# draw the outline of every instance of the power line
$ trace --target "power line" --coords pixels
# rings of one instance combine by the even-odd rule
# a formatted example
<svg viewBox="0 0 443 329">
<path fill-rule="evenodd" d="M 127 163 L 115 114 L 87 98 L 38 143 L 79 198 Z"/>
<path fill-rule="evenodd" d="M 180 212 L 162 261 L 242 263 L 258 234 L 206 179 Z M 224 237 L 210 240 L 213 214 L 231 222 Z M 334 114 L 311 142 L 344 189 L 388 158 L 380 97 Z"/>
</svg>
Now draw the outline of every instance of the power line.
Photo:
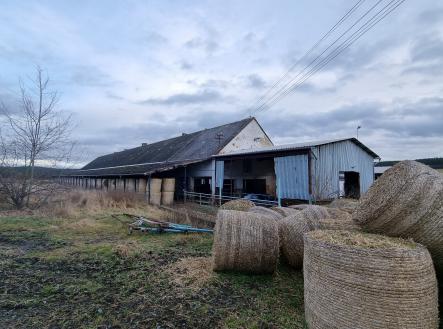
<svg viewBox="0 0 443 329">
<path fill-rule="evenodd" d="M 399 6 L 406 0 L 393 0 L 376 14 L 368 21 L 341 44 L 337 47 L 330 53 L 326 57 L 299 80 L 291 86 L 268 102 L 267 107 L 262 107 L 261 111 L 263 111 L 270 107 L 274 105 L 283 98 L 287 95 L 293 92 L 308 79 L 335 58 L 348 48 L 356 41 L 385 17 Z M 374 18 L 375 18 L 375 21 L 371 22 Z M 388 10 L 385 9 L 390 6 Z"/>
<path fill-rule="evenodd" d="M 256 103 L 257 104 L 260 102 L 276 87 L 306 58 L 326 39 L 349 17 L 354 13 L 354 11 L 358 9 L 366 0 L 359 0 L 351 7 L 329 31 L 322 36 L 320 40 L 319 40 L 300 58 L 289 68 L 287 72 L 274 83 L 267 91 L 250 107 L 254 108 Z"/>
<path fill-rule="evenodd" d="M 276 92 L 272 95 L 271 99 L 277 95 L 282 91 L 297 78 L 307 69 L 319 59 L 333 46 L 351 30 L 359 23 L 374 9 L 384 0 L 377 0 L 379 1 L 368 10 L 360 17 L 344 32 L 337 38 L 325 49 L 318 55 L 307 65 L 292 79 L 288 82 Z M 266 104 L 269 100 L 265 102 L 259 107 L 259 108 L 254 111 L 259 112 L 263 106 L 267 105 Z"/>
<path fill-rule="evenodd" d="M 358 24 L 384 0 L 379 0 L 377 3 L 364 13 L 361 17 L 356 20 L 354 24 L 343 33 L 333 42 L 319 55 L 312 61 L 299 73 L 260 105 L 253 113 L 262 112 L 274 105 L 284 97 L 292 92 L 313 75 L 348 48 L 383 19 L 398 7 L 406 0 L 392 0 L 374 15 L 363 23 L 359 28 L 324 57 L 321 59 L 322 56 L 347 34 Z M 304 73 L 307 69 L 308 71 Z"/>
</svg>

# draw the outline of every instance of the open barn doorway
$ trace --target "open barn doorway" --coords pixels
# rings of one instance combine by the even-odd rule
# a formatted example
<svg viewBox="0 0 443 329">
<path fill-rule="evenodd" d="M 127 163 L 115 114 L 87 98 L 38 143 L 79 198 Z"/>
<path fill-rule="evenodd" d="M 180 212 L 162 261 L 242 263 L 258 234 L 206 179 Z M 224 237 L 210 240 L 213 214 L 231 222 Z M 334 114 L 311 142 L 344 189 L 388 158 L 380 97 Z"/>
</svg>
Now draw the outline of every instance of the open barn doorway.
<svg viewBox="0 0 443 329">
<path fill-rule="evenodd" d="M 340 196 L 342 197 L 358 199 L 360 198 L 360 175 L 358 172 L 350 171 L 342 171 L 344 172 L 340 172 Z"/>
</svg>

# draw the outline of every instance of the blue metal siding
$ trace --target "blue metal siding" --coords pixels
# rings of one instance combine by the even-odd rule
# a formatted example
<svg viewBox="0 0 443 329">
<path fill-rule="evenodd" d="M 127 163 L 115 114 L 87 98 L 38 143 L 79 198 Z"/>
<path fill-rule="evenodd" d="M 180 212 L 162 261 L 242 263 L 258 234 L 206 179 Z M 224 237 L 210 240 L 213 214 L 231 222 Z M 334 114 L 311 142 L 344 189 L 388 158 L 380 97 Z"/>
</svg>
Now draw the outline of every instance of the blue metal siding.
<svg viewBox="0 0 443 329">
<path fill-rule="evenodd" d="M 338 197 L 339 191 L 339 171 L 354 171 L 360 173 L 360 193 L 362 194 L 366 192 L 374 181 L 373 170 L 373 158 L 368 153 L 351 141 L 344 141 L 325 145 L 312 148 L 312 160 L 311 164 L 312 174 L 312 182 L 313 196 L 318 200 Z"/>
<path fill-rule="evenodd" d="M 216 187 L 223 187 L 224 175 L 224 161 L 216 161 Z"/>
<path fill-rule="evenodd" d="M 310 199 L 309 190 L 309 181 L 308 158 L 307 154 L 282 157 L 277 157 L 274 159 L 277 184 L 277 195 L 282 198 L 308 200 Z"/>
</svg>

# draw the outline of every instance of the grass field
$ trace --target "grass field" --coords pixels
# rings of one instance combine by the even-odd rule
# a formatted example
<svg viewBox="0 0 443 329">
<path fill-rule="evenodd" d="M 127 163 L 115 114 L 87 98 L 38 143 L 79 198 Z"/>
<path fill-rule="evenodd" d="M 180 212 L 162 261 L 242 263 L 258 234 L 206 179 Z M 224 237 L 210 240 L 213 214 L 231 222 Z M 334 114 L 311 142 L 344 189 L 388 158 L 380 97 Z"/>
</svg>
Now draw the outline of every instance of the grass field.
<svg viewBox="0 0 443 329">
<path fill-rule="evenodd" d="M 149 235 L 136 234 L 128 235 L 126 222 L 114 219 L 108 212 L 91 214 L 70 219 L 17 215 L 0 218 L 0 328 L 305 328 L 303 312 L 303 281 L 302 274 L 282 266 L 274 276 L 257 276 L 234 274 L 214 274 L 210 268 L 210 258 L 212 239 L 211 235 L 177 234 Z"/>
</svg>

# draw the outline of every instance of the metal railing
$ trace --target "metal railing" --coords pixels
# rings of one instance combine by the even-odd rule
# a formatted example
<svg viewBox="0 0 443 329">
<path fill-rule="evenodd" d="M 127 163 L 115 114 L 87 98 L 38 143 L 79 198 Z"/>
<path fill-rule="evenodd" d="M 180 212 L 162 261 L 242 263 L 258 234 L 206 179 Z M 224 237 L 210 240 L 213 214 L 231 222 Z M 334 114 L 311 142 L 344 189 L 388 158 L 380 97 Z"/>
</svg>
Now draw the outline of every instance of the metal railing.
<svg viewBox="0 0 443 329">
<path fill-rule="evenodd" d="M 184 190 L 183 195 L 184 202 L 193 202 L 198 203 L 201 205 L 208 205 L 219 206 L 224 203 L 232 200 L 243 199 L 242 197 L 237 197 L 225 195 L 215 195 L 202 193 L 192 192 Z M 258 206 L 270 207 L 274 206 L 278 206 L 278 201 L 255 199 L 249 199 L 247 200 L 254 202 Z"/>
</svg>

